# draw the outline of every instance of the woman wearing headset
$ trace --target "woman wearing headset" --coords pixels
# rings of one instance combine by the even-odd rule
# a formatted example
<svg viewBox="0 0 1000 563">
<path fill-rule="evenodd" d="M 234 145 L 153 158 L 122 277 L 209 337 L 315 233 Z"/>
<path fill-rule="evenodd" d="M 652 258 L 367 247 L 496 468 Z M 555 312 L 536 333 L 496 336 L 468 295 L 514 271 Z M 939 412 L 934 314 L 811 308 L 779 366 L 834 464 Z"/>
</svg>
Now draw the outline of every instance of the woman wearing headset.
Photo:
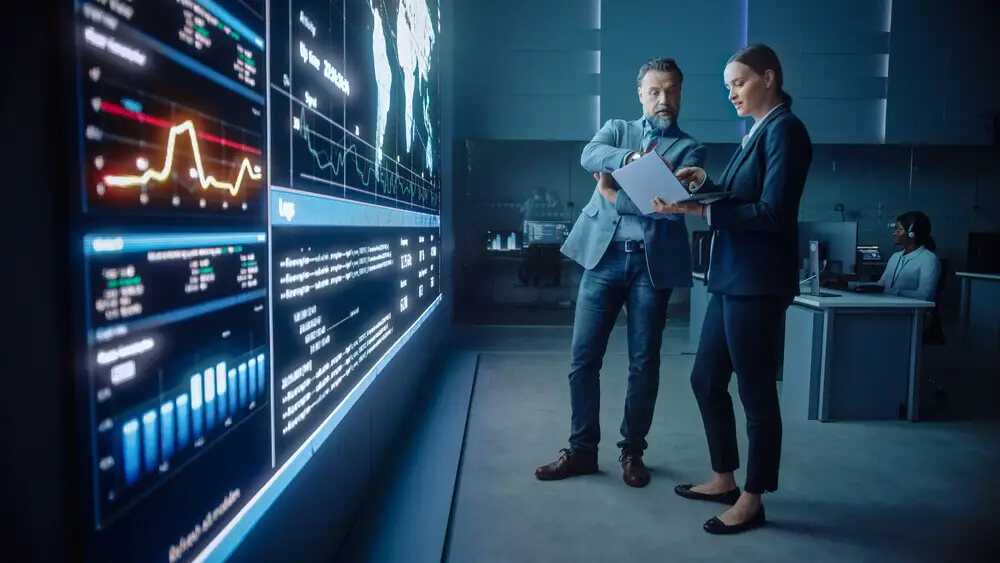
<svg viewBox="0 0 1000 563">
<path fill-rule="evenodd" d="M 695 214 L 707 219 L 712 234 L 710 262 L 706 280 L 711 295 L 690 381 L 702 415 L 709 447 L 713 477 L 701 485 L 678 485 L 674 491 L 682 497 L 732 505 L 725 513 L 704 523 L 705 531 L 712 534 L 733 534 L 758 527 L 766 521 L 761 495 L 777 490 L 782 434 L 776 379 L 780 367 L 785 312 L 799 291 L 798 210 L 812 158 L 812 144 L 804 124 L 791 112 L 792 99 L 783 89 L 783 70 L 773 49 L 757 44 L 737 52 L 725 66 L 724 81 L 737 114 L 755 122 L 720 178 L 711 182 L 701 168 L 684 168 L 675 172 L 679 180 L 693 190 L 726 192 L 728 197 L 706 205 L 699 203 L 670 204 L 654 199 L 655 212 Z M 740 466 L 735 417 L 728 386 L 734 371 L 738 380 L 740 398 L 746 412 L 749 443 L 747 475 L 742 494 L 732 473 Z"/>
<path fill-rule="evenodd" d="M 885 293 L 929 301 L 934 301 L 941 270 L 940 262 L 935 253 L 936 244 L 931 235 L 931 222 L 928 216 L 918 211 L 910 211 L 900 215 L 896 220 L 893 235 L 893 243 L 904 248 L 891 256 L 877 285 Z"/>
</svg>

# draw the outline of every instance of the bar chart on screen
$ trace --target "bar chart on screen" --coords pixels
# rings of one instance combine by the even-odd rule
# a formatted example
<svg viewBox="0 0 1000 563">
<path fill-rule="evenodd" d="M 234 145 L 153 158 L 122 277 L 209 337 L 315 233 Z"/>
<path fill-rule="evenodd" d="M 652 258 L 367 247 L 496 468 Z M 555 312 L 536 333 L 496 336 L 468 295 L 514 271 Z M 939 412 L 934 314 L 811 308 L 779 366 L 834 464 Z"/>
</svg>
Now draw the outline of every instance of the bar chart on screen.
<svg viewBox="0 0 1000 563">
<path fill-rule="evenodd" d="M 266 388 L 265 365 L 266 355 L 262 349 L 238 358 L 231 364 L 224 361 L 193 374 L 179 386 L 164 392 L 161 399 L 117 416 L 118 424 L 111 420 L 110 425 L 121 426 L 120 446 L 105 463 L 120 463 L 122 469 L 115 480 L 119 489 L 134 487 L 144 478 L 165 476 L 170 470 L 178 468 L 212 440 L 219 438 L 244 416 L 264 403 Z"/>
<path fill-rule="evenodd" d="M 85 255 L 89 273 L 92 394 L 94 421 L 94 471 L 99 520 L 103 522 L 128 512 L 190 462 L 199 457 L 269 403 L 266 293 L 257 278 L 266 268 L 266 234 L 251 233 L 95 235 L 85 238 Z"/>
<path fill-rule="evenodd" d="M 112 385 L 97 395 L 98 412 L 105 414 L 98 423 L 95 431 L 102 516 L 109 521 L 126 512 L 184 467 L 225 437 L 245 420 L 264 408 L 269 400 L 267 347 L 259 347 L 242 354 L 205 354 L 204 367 L 177 373 L 120 370 L 112 372 Z M 113 405 L 117 399 L 128 407 L 117 411 Z M 212 362 L 209 357 L 220 358 Z"/>
</svg>

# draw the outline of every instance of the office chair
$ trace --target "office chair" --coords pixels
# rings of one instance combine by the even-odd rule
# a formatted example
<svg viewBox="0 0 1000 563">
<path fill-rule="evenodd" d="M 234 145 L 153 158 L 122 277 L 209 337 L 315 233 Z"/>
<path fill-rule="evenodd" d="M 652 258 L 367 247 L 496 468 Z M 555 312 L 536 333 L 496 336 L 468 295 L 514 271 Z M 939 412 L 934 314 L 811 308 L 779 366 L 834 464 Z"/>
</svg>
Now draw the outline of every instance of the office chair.
<svg viewBox="0 0 1000 563">
<path fill-rule="evenodd" d="M 923 332 L 922 339 L 924 344 L 936 344 L 941 345 L 945 344 L 945 338 L 940 315 L 940 304 L 947 278 L 950 272 L 949 261 L 946 259 L 940 259 L 940 277 L 935 292 L 935 304 L 930 313 L 930 317 Z M 926 380 L 934 389 L 935 396 L 939 399 L 947 399 L 947 391 L 933 378 L 929 376 Z"/>
</svg>

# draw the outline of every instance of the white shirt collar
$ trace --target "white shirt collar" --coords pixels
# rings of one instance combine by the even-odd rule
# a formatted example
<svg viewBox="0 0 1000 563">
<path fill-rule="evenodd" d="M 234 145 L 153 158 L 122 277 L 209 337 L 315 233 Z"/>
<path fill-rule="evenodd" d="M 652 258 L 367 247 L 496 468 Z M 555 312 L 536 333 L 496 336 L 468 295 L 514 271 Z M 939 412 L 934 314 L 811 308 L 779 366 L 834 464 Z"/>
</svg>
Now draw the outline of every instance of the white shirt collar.
<svg viewBox="0 0 1000 563">
<path fill-rule="evenodd" d="M 763 122 L 776 110 L 784 106 L 783 102 L 782 104 L 779 104 L 770 110 L 764 117 L 759 120 L 756 120 L 748 133 L 742 140 L 742 147 L 746 148 L 745 147 L 756 131 Z"/>
</svg>

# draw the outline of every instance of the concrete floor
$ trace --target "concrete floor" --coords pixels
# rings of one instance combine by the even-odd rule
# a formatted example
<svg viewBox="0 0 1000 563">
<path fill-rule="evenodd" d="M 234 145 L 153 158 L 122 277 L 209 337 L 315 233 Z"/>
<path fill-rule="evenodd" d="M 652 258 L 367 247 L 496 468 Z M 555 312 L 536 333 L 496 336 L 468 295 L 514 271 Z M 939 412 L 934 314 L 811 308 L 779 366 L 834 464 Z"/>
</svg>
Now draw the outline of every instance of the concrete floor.
<svg viewBox="0 0 1000 563">
<path fill-rule="evenodd" d="M 568 373 L 569 327 L 462 327 L 463 347 L 481 351 L 445 560 L 455 563 L 495 562 L 718 561 L 734 558 L 743 562 L 1000 562 L 997 521 L 988 514 L 999 498 L 992 478 L 1000 460 L 1000 426 L 992 420 L 957 420 L 962 401 L 982 409 L 995 403 L 996 370 L 968 365 L 957 371 L 956 361 L 930 352 L 926 362 L 952 393 L 949 409 L 938 409 L 952 421 L 861 423 L 785 422 L 781 490 L 765 498 L 770 524 L 763 529 L 735 537 L 712 537 L 701 530 L 703 522 L 721 511 L 722 506 L 681 499 L 671 491 L 677 483 L 698 482 L 708 476 L 708 453 L 698 411 L 688 383 L 693 356 L 679 354 L 687 337 L 686 322 L 672 322 L 665 337 L 660 393 L 646 460 L 653 472 L 653 482 L 645 489 L 633 489 L 622 483 L 616 443 L 623 407 L 627 367 L 624 329 L 615 329 L 602 376 L 602 427 L 601 474 L 556 482 L 538 482 L 532 475 L 535 466 L 552 461 L 565 444 L 569 428 Z M 746 443 L 734 378 L 732 391 L 737 409 L 741 451 L 745 461 Z M 980 384 L 987 379 L 995 384 L 987 394 Z"/>
</svg>

